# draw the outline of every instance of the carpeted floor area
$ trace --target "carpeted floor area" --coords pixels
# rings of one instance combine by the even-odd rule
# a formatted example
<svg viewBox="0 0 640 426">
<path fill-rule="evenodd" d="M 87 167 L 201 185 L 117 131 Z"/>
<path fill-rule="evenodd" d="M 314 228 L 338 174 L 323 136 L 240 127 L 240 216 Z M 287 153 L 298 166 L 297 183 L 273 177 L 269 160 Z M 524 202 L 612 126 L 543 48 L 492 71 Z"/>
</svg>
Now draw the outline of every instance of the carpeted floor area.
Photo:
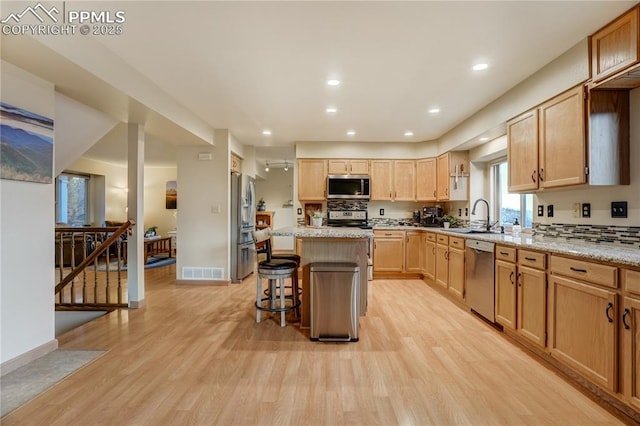
<svg viewBox="0 0 640 426">
<path fill-rule="evenodd" d="M 42 357 L 1 377 L 0 382 L 0 418 L 4 416 L 32 399 L 48 389 L 63 379 L 107 352 L 102 350 L 76 350 L 58 349 Z"/>
</svg>

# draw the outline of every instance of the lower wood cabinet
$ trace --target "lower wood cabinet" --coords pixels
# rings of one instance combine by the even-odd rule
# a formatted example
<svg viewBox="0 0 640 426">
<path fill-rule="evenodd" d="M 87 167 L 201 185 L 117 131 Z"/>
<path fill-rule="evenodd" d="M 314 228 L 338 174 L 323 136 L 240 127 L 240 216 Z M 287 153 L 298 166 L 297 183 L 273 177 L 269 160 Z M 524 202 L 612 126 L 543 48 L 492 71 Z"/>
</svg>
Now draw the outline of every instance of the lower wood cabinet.
<svg viewBox="0 0 640 426">
<path fill-rule="evenodd" d="M 465 253 L 464 249 L 449 247 L 448 262 L 448 291 L 453 295 L 460 300 L 464 300 L 465 292 Z"/>
<path fill-rule="evenodd" d="M 517 304 L 516 269 L 516 264 L 500 260 L 495 260 L 495 314 L 496 322 L 512 330 L 516 331 L 516 308 Z"/>
<path fill-rule="evenodd" d="M 424 233 L 419 231 L 407 231 L 405 241 L 405 272 L 422 273 L 423 268 L 424 248 Z"/>
<path fill-rule="evenodd" d="M 531 342 L 543 348 L 546 346 L 546 327 L 547 323 L 546 318 L 547 307 L 546 274 L 545 270 L 539 270 L 524 266 L 519 265 L 517 276 L 517 332 Z"/>
<path fill-rule="evenodd" d="M 448 263 L 449 250 L 448 245 L 445 245 L 438 243 L 435 248 L 436 252 L 435 265 L 435 282 L 442 287 L 446 289 L 448 286 L 448 278 L 449 270 Z"/>
<path fill-rule="evenodd" d="M 425 236 L 425 243 L 424 252 L 425 256 L 424 261 L 424 275 L 428 278 L 434 280 L 436 273 L 436 251 L 435 234 L 431 233 L 427 233 Z"/>
<path fill-rule="evenodd" d="M 551 293 L 550 304 L 549 344 L 551 356 L 558 360 L 594 383 L 614 393 L 617 389 L 617 378 L 618 370 L 616 320 L 617 308 L 615 292 L 596 287 L 579 281 L 549 274 L 549 284 Z"/>
<path fill-rule="evenodd" d="M 386 231 L 375 234 L 373 256 L 373 272 L 395 272 L 402 273 L 404 270 L 404 248 L 405 246 L 404 231 Z"/>
<path fill-rule="evenodd" d="M 624 391 L 625 398 L 629 405 L 640 411 L 640 298 L 625 297 L 621 321 L 622 327 L 622 334 L 621 339 L 623 346 L 623 353 L 622 353 L 624 377 Z"/>
</svg>

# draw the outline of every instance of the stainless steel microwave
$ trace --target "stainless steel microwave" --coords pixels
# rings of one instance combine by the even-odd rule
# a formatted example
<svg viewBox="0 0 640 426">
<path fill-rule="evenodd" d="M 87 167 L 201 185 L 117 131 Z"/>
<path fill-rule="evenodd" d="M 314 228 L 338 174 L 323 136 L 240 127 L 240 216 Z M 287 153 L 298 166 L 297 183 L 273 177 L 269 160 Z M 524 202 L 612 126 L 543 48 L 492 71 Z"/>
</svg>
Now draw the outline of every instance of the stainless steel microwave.
<svg viewBox="0 0 640 426">
<path fill-rule="evenodd" d="M 327 199 L 370 199 L 370 177 L 363 175 L 329 175 L 327 179 Z"/>
</svg>

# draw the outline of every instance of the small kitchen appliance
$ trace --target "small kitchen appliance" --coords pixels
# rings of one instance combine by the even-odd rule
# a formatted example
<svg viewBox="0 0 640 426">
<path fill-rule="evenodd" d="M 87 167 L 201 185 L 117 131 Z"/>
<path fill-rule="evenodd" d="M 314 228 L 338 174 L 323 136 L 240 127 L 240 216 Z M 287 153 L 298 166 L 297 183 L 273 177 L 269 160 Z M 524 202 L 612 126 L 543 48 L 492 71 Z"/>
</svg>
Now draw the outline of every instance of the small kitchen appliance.
<svg viewBox="0 0 640 426">
<path fill-rule="evenodd" d="M 421 225 L 425 227 L 440 227 L 440 220 L 444 214 L 443 208 L 439 207 L 423 207 L 421 221 Z"/>
</svg>

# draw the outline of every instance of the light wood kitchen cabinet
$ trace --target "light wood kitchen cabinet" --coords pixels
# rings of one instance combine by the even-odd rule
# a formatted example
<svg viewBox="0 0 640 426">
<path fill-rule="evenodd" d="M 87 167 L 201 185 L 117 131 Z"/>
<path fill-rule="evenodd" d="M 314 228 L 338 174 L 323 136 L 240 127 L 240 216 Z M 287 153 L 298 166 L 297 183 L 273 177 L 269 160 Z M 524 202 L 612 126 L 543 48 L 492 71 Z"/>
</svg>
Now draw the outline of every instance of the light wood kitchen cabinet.
<svg viewBox="0 0 640 426">
<path fill-rule="evenodd" d="M 327 161 L 323 159 L 299 159 L 297 171 L 298 173 L 298 199 L 302 201 L 322 201 L 326 200 Z"/>
<path fill-rule="evenodd" d="M 449 256 L 448 237 L 443 235 L 437 234 L 436 255 L 435 282 L 442 287 L 446 289 L 448 286 L 448 276 L 449 270 L 448 266 L 449 262 Z"/>
<path fill-rule="evenodd" d="M 437 177 L 436 181 L 437 191 L 437 200 L 442 201 L 447 201 L 468 200 L 468 182 L 469 172 L 468 151 L 451 151 L 437 157 Z"/>
<path fill-rule="evenodd" d="M 369 175 L 369 160 L 363 159 L 329 159 L 328 162 L 328 174 L 331 175 L 357 174 L 358 175 Z"/>
<path fill-rule="evenodd" d="M 416 185 L 415 164 L 415 160 L 394 160 L 393 184 L 394 188 L 394 195 L 393 199 L 396 201 L 416 201 Z"/>
<path fill-rule="evenodd" d="M 582 184 L 586 182 L 585 106 L 585 94 L 584 89 L 581 85 L 561 94 L 539 106 L 539 164 L 538 179 L 540 188 L 551 188 Z"/>
<path fill-rule="evenodd" d="M 382 231 L 376 230 L 374 233 L 373 268 L 373 272 L 395 272 L 402 273 L 404 270 L 405 244 L 405 231 Z"/>
<path fill-rule="evenodd" d="M 550 301 L 549 347 L 551 356 L 558 360 L 596 384 L 612 392 L 617 391 L 617 378 L 618 370 L 616 320 L 617 312 L 616 293 L 590 284 L 552 274 L 548 275 L 551 294 Z"/>
<path fill-rule="evenodd" d="M 424 237 L 423 232 L 419 231 L 406 231 L 405 244 L 405 272 L 412 272 L 421 273 L 423 269 L 424 245 L 423 241 Z"/>
<path fill-rule="evenodd" d="M 623 312 L 621 316 L 623 353 L 622 353 L 624 377 L 624 388 L 623 390 L 626 401 L 637 410 L 640 410 L 640 297 L 625 297 L 623 303 Z"/>
<path fill-rule="evenodd" d="M 415 160 L 371 160 L 370 166 L 371 186 L 371 201 L 415 201 L 415 190 L 416 186 L 415 175 Z"/>
<path fill-rule="evenodd" d="M 436 158 L 429 158 L 425 159 L 416 160 L 416 201 L 437 201 L 437 188 L 436 190 L 437 173 Z"/>
<path fill-rule="evenodd" d="M 516 267 L 515 263 L 507 262 L 503 260 L 495 260 L 495 321 L 512 330 L 516 331 L 516 314 L 517 298 L 516 275 Z M 497 252 L 499 247 L 495 247 Z"/>
<path fill-rule="evenodd" d="M 370 201 L 389 201 L 393 199 L 393 160 L 371 160 L 370 167 L 370 182 L 371 192 Z"/>
<path fill-rule="evenodd" d="M 448 290 L 452 295 L 460 300 L 464 300 L 465 294 L 465 262 L 464 239 L 452 237 L 450 239 L 448 259 Z M 462 241 L 462 248 L 455 246 L 452 242 L 458 240 Z"/>
<path fill-rule="evenodd" d="M 508 184 L 509 192 L 524 192 L 538 189 L 538 109 L 533 109 L 507 122 L 508 154 Z"/>
<path fill-rule="evenodd" d="M 427 232 L 425 235 L 425 254 L 424 273 L 426 277 L 430 279 L 435 280 L 436 268 L 436 234 Z"/>
<path fill-rule="evenodd" d="M 515 249 L 498 245 L 495 251 L 496 255 L 495 274 L 495 307 L 496 321 L 506 327 L 515 331 L 522 337 L 542 348 L 546 348 L 547 323 L 546 319 L 547 309 L 546 268 L 546 254 L 527 250 L 517 250 L 517 256 Z"/>
<path fill-rule="evenodd" d="M 634 8 L 591 36 L 591 52 L 592 78 L 594 82 L 598 82 L 616 74 L 635 64 L 640 60 L 639 31 L 639 8 Z"/>
</svg>

